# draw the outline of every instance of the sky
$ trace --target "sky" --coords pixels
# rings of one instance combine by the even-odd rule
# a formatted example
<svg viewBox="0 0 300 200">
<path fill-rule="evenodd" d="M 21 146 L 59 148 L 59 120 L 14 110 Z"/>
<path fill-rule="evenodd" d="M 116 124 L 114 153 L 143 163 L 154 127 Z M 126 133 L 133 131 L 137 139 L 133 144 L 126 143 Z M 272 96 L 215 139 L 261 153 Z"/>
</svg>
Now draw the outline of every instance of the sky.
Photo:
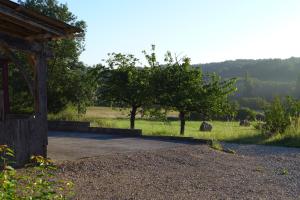
<svg viewBox="0 0 300 200">
<path fill-rule="evenodd" d="M 179 56 L 187 56 L 191 58 L 193 64 L 215 62 L 239 59 L 283 58 L 300 57 L 300 0 L 294 0 L 58 0 L 62 3 L 67 3 L 69 8 L 80 20 L 84 20 L 87 24 L 86 49 L 80 58 L 85 64 L 92 65 L 100 63 L 107 58 L 107 54 L 113 52 L 130 53 L 135 55 L 139 58 L 143 58 L 142 50 L 150 50 L 152 44 L 156 45 L 158 57 L 161 62 L 167 49 Z"/>
</svg>

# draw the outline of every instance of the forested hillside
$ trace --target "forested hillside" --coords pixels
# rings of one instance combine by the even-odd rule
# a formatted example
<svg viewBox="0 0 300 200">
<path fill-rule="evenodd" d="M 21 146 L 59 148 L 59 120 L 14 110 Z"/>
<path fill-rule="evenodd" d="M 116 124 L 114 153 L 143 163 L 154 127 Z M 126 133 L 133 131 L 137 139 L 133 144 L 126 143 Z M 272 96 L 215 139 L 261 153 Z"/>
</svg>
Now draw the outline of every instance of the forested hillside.
<svg viewBox="0 0 300 200">
<path fill-rule="evenodd" d="M 300 73 L 300 58 L 293 57 L 288 59 L 272 59 L 250 60 L 242 60 L 228 61 L 217 63 L 202 64 L 201 67 L 206 72 L 215 72 L 219 73 L 223 77 L 244 77 L 247 71 L 252 77 L 262 81 L 287 82 L 296 81 L 298 76 Z"/>
<path fill-rule="evenodd" d="M 194 65 L 198 67 L 201 67 L 204 72 L 214 72 L 220 75 L 224 78 L 230 78 L 234 77 L 238 78 L 238 92 L 234 95 L 233 99 L 237 100 L 242 106 L 249 107 L 255 109 L 261 109 L 266 104 L 265 100 L 268 101 L 272 100 L 276 96 L 285 96 L 290 95 L 299 98 L 300 96 L 300 58 L 293 57 L 288 59 L 272 59 L 250 60 L 245 60 L 225 61 L 225 62 Z"/>
</svg>

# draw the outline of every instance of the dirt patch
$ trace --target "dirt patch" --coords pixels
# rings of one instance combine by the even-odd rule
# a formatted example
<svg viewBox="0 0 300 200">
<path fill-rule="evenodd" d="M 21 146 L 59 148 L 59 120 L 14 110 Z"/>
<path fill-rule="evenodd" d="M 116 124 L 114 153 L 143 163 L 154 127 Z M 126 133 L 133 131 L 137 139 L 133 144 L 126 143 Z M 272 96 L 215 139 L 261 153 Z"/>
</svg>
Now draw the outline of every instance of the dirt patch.
<svg viewBox="0 0 300 200">
<path fill-rule="evenodd" d="M 254 155 L 229 154 L 213 150 L 206 145 L 197 145 L 191 146 L 187 145 L 183 147 L 176 147 L 172 148 L 139 152 L 123 153 L 108 155 L 85 159 L 73 162 L 67 162 L 61 165 L 61 170 L 58 176 L 74 181 L 76 186 L 76 199 L 191 199 L 300 199 L 300 153 L 293 153 L 282 156 L 278 154 L 276 155 L 262 155 L 258 156 Z"/>
</svg>

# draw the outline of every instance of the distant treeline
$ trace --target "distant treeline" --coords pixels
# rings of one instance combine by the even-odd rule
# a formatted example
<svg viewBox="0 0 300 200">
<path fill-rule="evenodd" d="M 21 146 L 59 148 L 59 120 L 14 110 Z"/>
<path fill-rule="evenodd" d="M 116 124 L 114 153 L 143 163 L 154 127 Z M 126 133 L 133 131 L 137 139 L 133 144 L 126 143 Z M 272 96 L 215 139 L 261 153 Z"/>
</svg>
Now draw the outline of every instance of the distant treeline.
<svg viewBox="0 0 300 200">
<path fill-rule="evenodd" d="M 238 90 L 232 98 L 232 100 L 236 100 L 243 107 L 247 107 L 258 110 L 262 109 L 269 102 L 276 96 L 292 96 L 296 98 L 300 98 L 300 58 L 293 57 L 288 59 L 271 59 L 249 60 L 243 60 L 227 61 L 223 62 L 194 65 L 196 67 L 201 67 L 203 71 L 209 73 L 213 72 L 216 73 L 225 79 L 234 77 L 238 78 L 237 84 Z"/>
</svg>

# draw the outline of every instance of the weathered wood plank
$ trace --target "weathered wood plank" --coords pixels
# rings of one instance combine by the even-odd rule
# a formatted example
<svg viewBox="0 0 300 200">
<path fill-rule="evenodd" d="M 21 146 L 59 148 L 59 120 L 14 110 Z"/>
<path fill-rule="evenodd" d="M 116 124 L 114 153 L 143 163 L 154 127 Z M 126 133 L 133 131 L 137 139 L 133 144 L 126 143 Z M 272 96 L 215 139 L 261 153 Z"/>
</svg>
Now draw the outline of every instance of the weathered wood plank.
<svg viewBox="0 0 300 200">
<path fill-rule="evenodd" d="M 47 48 L 44 48 L 44 50 L 37 54 L 35 54 L 35 58 L 36 72 L 36 87 L 37 85 L 36 92 L 36 96 L 35 101 L 37 105 L 34 107 L 37 109 L 36 112 L 41 120 L 40 133 L 43 138 L 43 143 L 46 147 L 48 143 L 48 126 L 47 115 L 48 111 L 47 106 L 47 58 L 45 54 L 45 49 Z"/>
<path fill-rule="evenodd" d="M 4 121 L 0 121 L 0 144 L 5 144 L 12 148 L 15 152 L 16 157 L 15 159 L 17 167 L 24 166 L 29 160 L 32 155 L 43 155 L 44 157 L 45 152 L 45 148 L 42 142 L 42 138 L 39 133 L 39 119 L 31 117 L 24 119 L 7 119 Z"/>
<path fill-rule="evenodd" d="M 3 33 L 0 29 L 0 43 L 3 43 L 10 47 L 11 49 L 20 50 L 25 52 L 34 53 L 41 51 L 42 47 L 39 43 L 34 42 L 30 42 L 26 40 Z"/>
<path fill-rule="evenodd" d="M 65 35 L 67 33 L 63 30 L 59 30 L 54 27 L 49 26 L 51 25 L 37 23 L 36 20 L 22 14 L 14 10 L 4 6 L 0 4 L 0 14 L 3 15 L 8 16 L 4 18 L 7 20 L 10 20 L 11 22 L 23 27 L 26 26 L 31 26 L 42 29 L 43 30 L 54 35 L 55 36 Z"/>
</svg>

